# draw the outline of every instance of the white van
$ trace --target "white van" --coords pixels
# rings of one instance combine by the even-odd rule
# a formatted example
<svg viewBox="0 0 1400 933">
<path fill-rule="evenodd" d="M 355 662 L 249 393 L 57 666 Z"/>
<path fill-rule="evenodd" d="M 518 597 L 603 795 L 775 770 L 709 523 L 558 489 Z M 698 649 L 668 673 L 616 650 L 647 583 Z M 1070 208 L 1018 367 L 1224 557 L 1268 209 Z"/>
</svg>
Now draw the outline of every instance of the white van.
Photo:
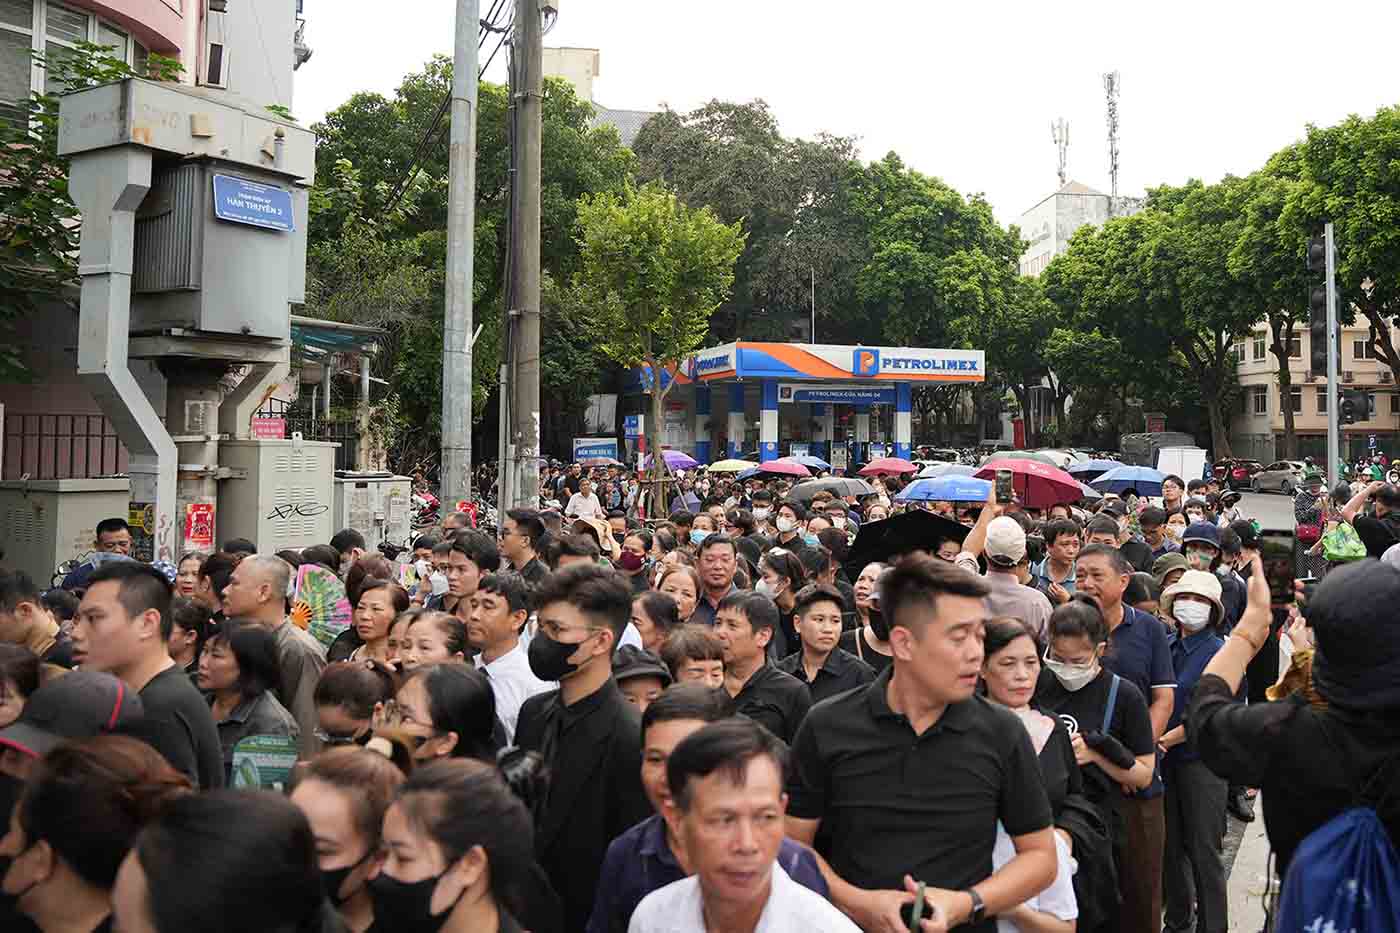
<svg viewBox="0 0 1400 933">
<path fill-rule="evenodd" d="M 1166 447 L 1158 449 L 1155 469 L 1166 474 L 1173 474 L 1180 477 L 1187 483 L 1194 479 L 1205 479 L 1208 475 L 1209 456 L 1206 450 L 1196 447 Z"/>
</svg>

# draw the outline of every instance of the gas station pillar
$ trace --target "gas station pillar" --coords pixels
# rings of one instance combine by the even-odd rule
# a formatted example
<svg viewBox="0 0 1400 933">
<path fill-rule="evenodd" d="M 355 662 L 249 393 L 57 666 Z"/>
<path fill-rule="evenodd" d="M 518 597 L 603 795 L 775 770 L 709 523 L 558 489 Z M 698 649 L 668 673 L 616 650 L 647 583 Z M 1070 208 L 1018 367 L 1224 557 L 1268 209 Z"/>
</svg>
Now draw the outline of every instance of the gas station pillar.
<svg viewBox="0 0 1400 933">
<path fill-rule="evenodd" d="M 858 462 L 863 462 L 867 461 L 870 438 L 870 411 L 868 405 L 856 405 L 854 417 L 855 441 L 855 450 L 853 455 Z"/>
<path fill-rule="evenodd" d="M 832 420 L 832 406 L 822 403 L 810 403 L 810 418 L 816 425 L 813 431 L 811 449 L 813 455 L 824 460 L 829 460 L 828 452 L 829 446 L 833 439 Z"/>
<path fill-rule="evenodd" d="M 775 379 L 763 379 L 762 384 L 760 423 L 760 462 L 776 459 L 778 455 L 778 385 Z"/>
<path fill-rule="evenodd" d="M 708 464 L 711 460 L 711 431 L 709 426 L 711 418 L 711 391 L 709 387 L 704 385 L 695 387 L 695 458 L 702 464 Z"/>
<path fill-rule="evenodd" d="M 911 383 L 899 381 L 896 385 L 896 403 L 894 419 L 894 456 L 906 460 L 911 459 L 912 447 L 912 429 L 911 412 L 912 394 Z"/>
<path fill-rule="evenodd" d="M 737 381 L 729 384 L 728 431 L 728 456 L 732 458 L 738 458 L 742 456 L 745 437 L 745 388 L 743 383 Z"/>
</svg>

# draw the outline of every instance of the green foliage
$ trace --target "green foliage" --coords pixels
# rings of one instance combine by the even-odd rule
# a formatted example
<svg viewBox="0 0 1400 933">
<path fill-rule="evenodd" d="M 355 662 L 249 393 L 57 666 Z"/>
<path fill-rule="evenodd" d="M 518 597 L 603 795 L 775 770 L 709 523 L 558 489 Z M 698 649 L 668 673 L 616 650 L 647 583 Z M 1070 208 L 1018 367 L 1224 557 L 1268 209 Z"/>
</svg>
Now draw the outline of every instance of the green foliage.
<svg viewBox="0 0 1400 933">
<path fill-rule="evenodd" d="M 73 299 L 69 293 L 77 284 L 77 253 L 81 217 L 68 191 L 68 160 L 57 155 L 59 101 L 62 94 L 138 75 L 125 62 L 111 55 L 112 48 L 84 42 L 49 59 L 39 52 L 33 59 L 46 71 L 47 91 L 29 96 L 26 122 L 0 121 L 0 217 L 6 222 L 0 229 L 0 324 L 33 312 L 46 302 Z M 27 371 L 14 346 L 0 346 L 0 378 L 27 379 Z M 181 66 L 174 60 L 152 53 L 148 66 L 151 79 L 176 80 Z"/>
</svg>

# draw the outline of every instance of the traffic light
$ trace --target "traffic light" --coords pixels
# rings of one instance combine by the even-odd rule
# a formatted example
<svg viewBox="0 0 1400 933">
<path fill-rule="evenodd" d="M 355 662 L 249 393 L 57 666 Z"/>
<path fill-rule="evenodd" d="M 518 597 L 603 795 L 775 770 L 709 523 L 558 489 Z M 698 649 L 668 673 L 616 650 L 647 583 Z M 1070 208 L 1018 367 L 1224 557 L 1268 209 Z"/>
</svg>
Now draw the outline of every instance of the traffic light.
<svg viewBox="0 0 1400 933">
<path fill-rule="evenodd" d="M 1370 393 L 1364 389 L 1347 389 L 1342 391 L 1341 396 L 1340 414 L 1344 424 L 1352 424 L 1359 420 L 1369 420 L 1372 415 L 1370 408 Z"/>
<path fill-rule="evenodd" d="M 1328 372 L 1328 352 L 1329 345 L 1326 270 L 1326 244 L 1324 236 L 1316 236 L 1309 239 L 1307 251 L 1307 270 L 1312 273 L 1309 288 L 1309 322 L 1310 368 L 1315 375 L 1325 377 Z"/>
</svg>

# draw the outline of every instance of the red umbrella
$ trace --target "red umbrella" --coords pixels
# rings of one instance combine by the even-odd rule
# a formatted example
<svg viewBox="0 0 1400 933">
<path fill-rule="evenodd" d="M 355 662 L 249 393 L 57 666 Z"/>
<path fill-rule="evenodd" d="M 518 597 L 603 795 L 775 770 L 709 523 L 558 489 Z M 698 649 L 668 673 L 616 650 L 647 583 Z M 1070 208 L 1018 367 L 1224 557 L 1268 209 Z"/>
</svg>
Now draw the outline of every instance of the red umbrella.
<svg viewBox="0 0 1400 933">
<path fill-rule="evenodd" d="M 859 471 L 859 475 L 870 476 L 913 473 L 919 468 L 910 461 L 894 457 L 884 457 L 873 460 Z"/>
<path fill-rule="evenodd" d="M 809 469 L 801 464 L 794 461 L 781 459 L 768 460 L 757 465 L 756 473 L 778 474 L 806 478 L 811 476 Z"/>
<path fill-rule="evenodd" d="M 1021 459 L 1004 459 L 987 463 L 973 475 L 978 478 L 994 480 L 997 470 L 1010 470 L 1013 474 L 1013 487 L 1024 507 L 1044 509 L 1056 504 L 1073 502 L 1083 497 L 1084 493 L 1079 483 L 1072 476 L 1056 467 L 1037 461 Z"/>
</svg>

